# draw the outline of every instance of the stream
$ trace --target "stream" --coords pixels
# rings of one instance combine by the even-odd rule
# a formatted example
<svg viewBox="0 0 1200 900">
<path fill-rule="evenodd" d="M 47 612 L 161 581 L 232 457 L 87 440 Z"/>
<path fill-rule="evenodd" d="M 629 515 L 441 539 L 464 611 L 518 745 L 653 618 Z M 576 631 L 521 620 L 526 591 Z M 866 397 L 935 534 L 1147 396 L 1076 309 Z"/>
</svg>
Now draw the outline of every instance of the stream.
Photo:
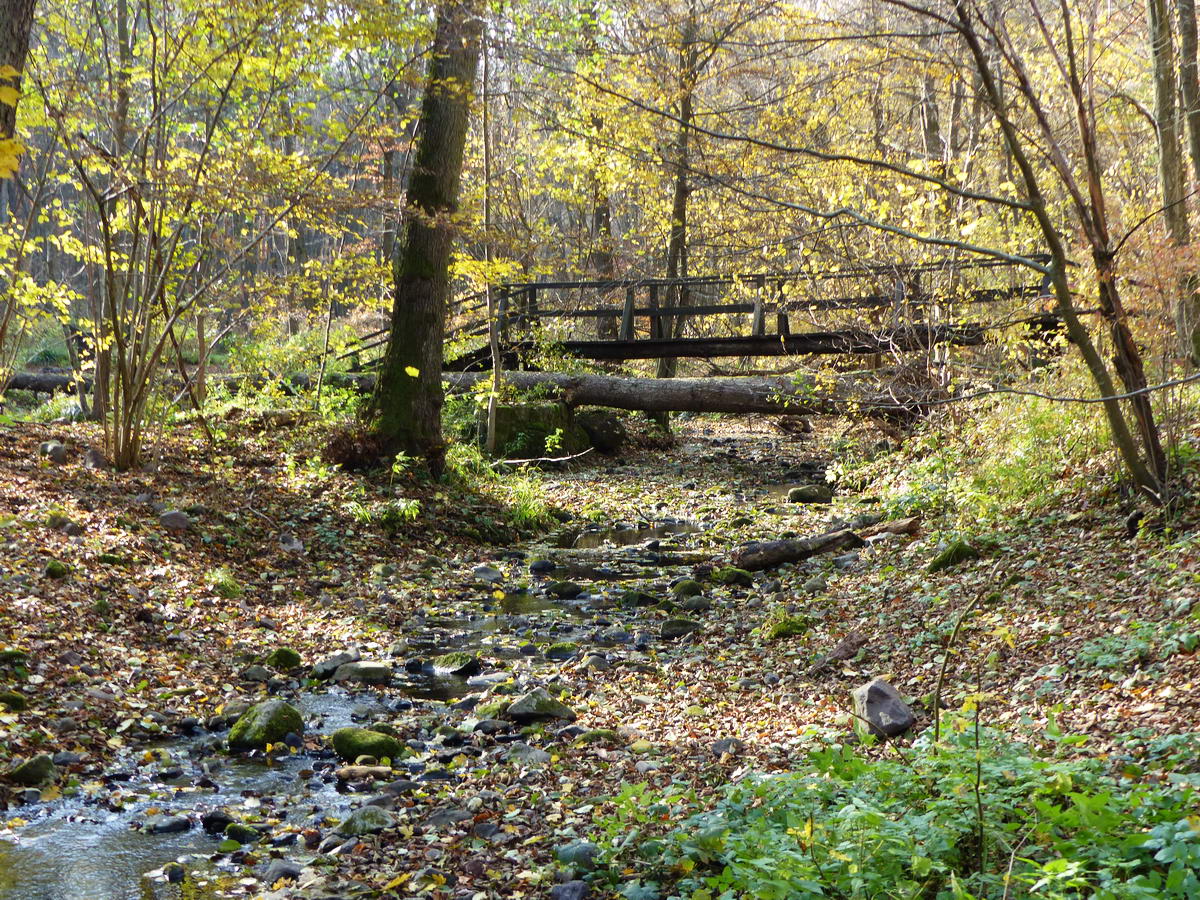
<svg viewBox="0 0 1200 900">
<path fill-rule="evenodd" d="M 365 800 L 334 776 L 339 763 L 330 751 L 299 752 L 273 759 L 227 756 L 221 748 L 224 731 L 201 730 L 127 752 L 102 771 L 88 771 L 74 779 L 62 798 L 10 809 L 10 831 L 0 841 L 0 900 L 177 900 L 204 897 L 217 876 L 246 877 L 249 849 L 219 852 L 220 834 L 207 834 L 200 819 L 218 809 L 248 821 L 279 820 L 253 854 L 264 870 L 274 854 L 302 864 L 317 853 L 317 841 L 305 837 L 328 832 L 328 819 L 342 819 Z M 303 713 L 307 735 L 330 733 L 341 727 L 419 713 L 449 721 L 455 708 L 468 711 L 490 687 L 513 676 L 535 684 L 546 680 L 577 657 L 546 659 L 544 645 L 577 646 L 601 655 L 614 646 L 636 655 L 658 638 L 638 608 L 620 605 L 620 597 L 634 583 L 663 597 L 668 581 L 689 574 L 687 537 L 701 529 L 694 523 L 670 520 L 604 529 L 575 527 L 552 535 L 502 563 L 504 590 L 465 575 L 469 598 L 449 615 L 420 613 L 398 630 L 391 654 L 395 676 L 387 688 L 303 689 L 297 681 L 279 694 Z M 415 780 L 434 776 L 445 746 L 424 732 L 408 745 L 420 751 L 398 767 Z M 427 661 L 438 654 L 459 650 L 477 653 L 486 668 L 472 678 L 435 675 Z M 572 598 L 547 590 L 547 584 L 576 579 L 584 590 Z M 554 561 L 553 570 L 531 573 L 526 560 Z M 176 882 L 187 869 L 187 892 Z"/>
</svg>

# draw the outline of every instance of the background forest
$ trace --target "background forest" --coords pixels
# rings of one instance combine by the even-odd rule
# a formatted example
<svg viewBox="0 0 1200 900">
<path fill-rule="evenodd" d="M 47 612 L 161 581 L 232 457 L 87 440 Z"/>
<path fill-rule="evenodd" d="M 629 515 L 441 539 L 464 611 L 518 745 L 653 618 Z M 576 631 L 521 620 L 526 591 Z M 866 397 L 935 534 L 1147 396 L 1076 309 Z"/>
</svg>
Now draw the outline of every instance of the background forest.
<svg viewBox="0 0 1200 900">
<path fill-rule="evenodd" d="M 1200 535 L 1195 497 L 1200 461 L 1200 70 L 1193 0 L 511 0 L 270 0 L 0 0 L 0 900 L 380 897 L 761 900 L 1153 900 L 1200 897 L 1200 712 Z"/>
</svg>

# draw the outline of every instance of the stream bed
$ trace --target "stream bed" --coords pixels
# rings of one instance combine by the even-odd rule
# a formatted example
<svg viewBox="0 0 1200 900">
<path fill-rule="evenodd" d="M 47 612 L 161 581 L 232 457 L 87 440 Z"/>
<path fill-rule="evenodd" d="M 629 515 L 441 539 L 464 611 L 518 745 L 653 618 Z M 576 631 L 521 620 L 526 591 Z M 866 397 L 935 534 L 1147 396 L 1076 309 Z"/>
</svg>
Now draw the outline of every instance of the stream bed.
<svg viewBox="0 0 1200 900">
<path fill-rule="evenodd" d="M 305 749 L 270 760 L 226 755 L 221 748 L 224 731 L 200 729 L 126 752 L 102 771 L 83 768 L 64 797 L 8 810 L 9 828 L 0 839 L 0 900 L 178 900 L 185 895 L 176 880 L 187 870 L 188 899 L 206 896 L 206 886 L 219 876 L 245 877 L 247 854 L 219 850 L 220 830 L 210 835 L 203 826 L 206 815 L 221 810 L 248 821 L 265 823 L 266 840 L 255 848 L 258 878 L 275 855 L 302 864 L 319 852 L 314 837 L 365 801 L 334 775 L 339 764 L 328 749 Z M 449 614 L 419 614 L 395 632 L 391 653 L 394 677 L 384 689 L 332 687 L 312 690 L 295 681 L 277 695 L 298 707 L 305 720 L 305 736 L 326 735 L 343 726 L 389 720 L 395 714 L 449 719 L 452 709 L 468 710 L 497 683 L 520 677 L 533 684 L 577 661 L 573 649 L 603 656 L 608 647 L 637 655 L 653 638 L 641 611 L 618 602 L 633 581 L 663 592 L 670 579 L 687 575 L 688 568 L 671 560 L 671 554 L 687 554 L 687 536 L 701 530 L 694 522 L 667 521 L 622 527 L 567 529 L 527 548 L 525 558 L 544 561 L 532 575 L 524 561 L 510 561 L 503 588 L 475 583 L 468 600 Z M 444 753 L 438 737 L 422 732 L 408 744 L 425 750 L 399 766 L 414 780 L 434 775 Z M 477 653 L 485 670 L 471 677 L 435 674 L 427 661 L 450 650 Z M 580 581 L 578 594 L 559 588 L 568 578 Z M 559 657 L 546 653 L 547 647 L 567 648 Z"/>
</svg>

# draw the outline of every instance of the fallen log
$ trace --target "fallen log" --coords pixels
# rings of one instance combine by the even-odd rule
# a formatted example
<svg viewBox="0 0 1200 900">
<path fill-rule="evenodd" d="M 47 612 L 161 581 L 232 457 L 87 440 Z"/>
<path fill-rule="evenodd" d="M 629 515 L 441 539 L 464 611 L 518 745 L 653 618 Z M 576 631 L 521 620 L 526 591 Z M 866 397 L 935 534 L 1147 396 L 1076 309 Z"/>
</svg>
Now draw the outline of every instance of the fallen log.
<svg viewBox="0 0 1200 900">
<path fill-rule="evenodd" d="M 210 385 L 220 384 L 234 388 L 246 383 L 258 390 L 273 381 L 289 392 L 313 389 L 316 385 L 316 377 L 305 373 L 296 373 L 272 379 L 262 375 L 209 374 L 206 381 Z M 52 394 L 59 392 L 74 393 L 77 383 L 71 375 L 53 372 L 17 372 L 11 378 L 8 385 L 10 389 Z M 360 393 L 368 393 L 374 389 L 375 378 L 374 374 L 352 373 L 325 373 L 324 386 L 334 388 L 350 388 Z M 170 377 L 162 380 L 162 384 L 174 388 L 180 385 L 179 377 Z M 92 382 L 90 377 L 84 377 L 82 381 L 85 392 L 91 390 Z"/>
<path fill-rule="evenodd" d="M 736 549 L 731 555 L 732 565 L 750 571 L 772 568 L 786 563 L 797 562 L 817 555 L 866 546 L 866 542 L 848 528 L 805 539 L 751 542 Z"/>
<path fill-rule="evenodd" d="M 847 381 L 838 382 L 831 390 L 819 386 L 812 379 L 715 377 L 662 379 L 532 372 L 506 372 L 503 377 L 508 384 L 520 391 L 551 388 L 560 401 L 571 407 L 596 406 L 652 412 L 697 412 L 781 414 L 838 414 L 853 406 L 864 413 L 904 419 L 921 409 L 922 398 L 912 395 L 871 391 Z M 490 373 L 446 373 L 451 392 L 467 392 L 480 382 L 491 378 Z"/>
</svg>

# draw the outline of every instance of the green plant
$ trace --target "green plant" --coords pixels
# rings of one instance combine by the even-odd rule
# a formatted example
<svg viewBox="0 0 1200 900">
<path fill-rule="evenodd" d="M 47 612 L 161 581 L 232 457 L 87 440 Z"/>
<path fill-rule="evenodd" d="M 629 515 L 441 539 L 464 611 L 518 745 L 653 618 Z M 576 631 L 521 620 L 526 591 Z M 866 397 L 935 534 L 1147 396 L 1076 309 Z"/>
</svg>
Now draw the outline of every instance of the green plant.
<svg viewBox="0 0 1200 900">
<path fill-rule="evenodd" d="M 1150 900 L 1195 897 L 1200 890 L 1200 831 L 1195 824 L 1196 780 L 1183 776 L 1147 783 L 1109 775 L 1100 760 L 1069 760 L 1040 754 L 1031 746 L 957 716 L 947 721 L 946 738 L 935 745 L 926 732 L 903 758 L 874 759 L 837 745 L 810 753 L 801 772 L 750 777 L 728 788 L 712 809 L 698 809 L 693 801 L 630 788 L 614 799 L 612 812 L 599 823 L 611 871 L 641 875 L 644 883 L 672 883 L 671 893 L 696 900 L 814 898 L 818 897 L 961 900 L 1032 897 L 1053 900 Z M 1078 742 L 1055 731 L 1047 736 L 1069 746 Z"/>
<path fill-rule="evenodd" d="M 227 567 L 217 567 L 210 571 L 208 577 L 209 584 L 214 593 L 225 599 L 235 599 L 244 595 L 244 590 L 232 572 Z"/>
</svg>

